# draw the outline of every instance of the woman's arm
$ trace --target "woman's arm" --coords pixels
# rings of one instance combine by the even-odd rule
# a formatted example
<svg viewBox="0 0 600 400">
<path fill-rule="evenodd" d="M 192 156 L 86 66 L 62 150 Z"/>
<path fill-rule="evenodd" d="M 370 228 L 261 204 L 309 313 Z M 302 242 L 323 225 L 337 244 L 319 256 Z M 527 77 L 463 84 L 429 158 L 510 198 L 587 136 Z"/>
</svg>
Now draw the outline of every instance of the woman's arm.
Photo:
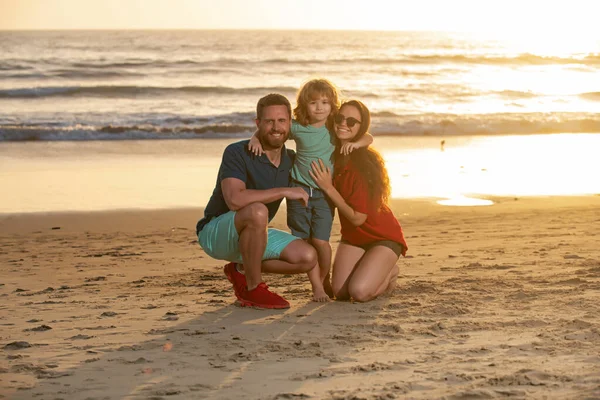
<svg viewBox="0 0 600 400">
<path fill-rule="evenodd" d="M 334 186 L 332 180 L 332 175 L 329 167 L 325 167 L 323 161 L 319 159 L 319 163 L 313 162 L 311 165 L 312 169 L 309 173 L 315 182 L 331 200 L 338 209 L 339 213 L 343 215 L 355 226 L 360 226 L 366 221 L 367 215 L 356 211 L 349 206 L 341 195 Z"/>
</svg>

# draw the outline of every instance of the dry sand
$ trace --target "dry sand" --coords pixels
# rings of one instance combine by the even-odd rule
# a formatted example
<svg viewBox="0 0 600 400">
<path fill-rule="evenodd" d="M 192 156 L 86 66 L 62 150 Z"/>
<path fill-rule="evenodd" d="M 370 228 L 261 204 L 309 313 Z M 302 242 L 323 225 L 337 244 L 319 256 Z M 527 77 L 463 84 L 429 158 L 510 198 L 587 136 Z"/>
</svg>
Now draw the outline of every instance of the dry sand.
<svg viewBox="0 0 600 400">
<path fill-rule="evenodd" d="M 309 283 L 305 276 L 264 276 L 270 287 L 290 300 L 292 308 L 284 311 L 259 310 L 236 307 L 232 289 L 222 273 L 222 262 L 207 258 L 195 242 L 193 227 L 202 210 L 134 211 L 68 214 L 0 215 L 0 347 L 0 394 L 9 399 L 386 399 L 401 398 L 430 399 L 546 398 L 569 399 L 600 398 L 600 196 L 568 198 L 501 199 L 492 207 L 442 207 L 430 201 L 394 201 L 393 208 L 403 225 L 410 248 L 407 258 L 401 259 L 397 290 L 389 296 L 365 304 L 341 302 L 311 303 Z M 285 214 L 282 209 L 273 225 L 284 228 Z M 335 251 L 340 229 L 336 221 L 332 243 Z"/>
</svg>

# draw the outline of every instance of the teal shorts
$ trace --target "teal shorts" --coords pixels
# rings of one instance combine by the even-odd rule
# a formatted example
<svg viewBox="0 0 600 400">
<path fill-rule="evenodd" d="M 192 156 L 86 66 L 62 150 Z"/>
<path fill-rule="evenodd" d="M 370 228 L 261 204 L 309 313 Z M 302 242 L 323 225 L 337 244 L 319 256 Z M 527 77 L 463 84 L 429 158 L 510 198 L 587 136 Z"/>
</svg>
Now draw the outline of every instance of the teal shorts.
<svg viewBox="0 0 600 400">
<path fill-rule="evenodd" d="M 231 211 L 211 219 L 202 229 L 198 234 L 198 242 L 206 254 L 213 258 L 223 260 L 240 263 L 243 262 L 239 247 L 239 235 L 235 227 L 234 221 L 236 213 L 235 211 Z M 263 260 L 274 259 L 279 259 L 282 252 L 292 241 L 300 239 L 287 232 L 272 228 L 268 228 L 268 234 L 267 245 L 262 258 Z"/>
</svg>

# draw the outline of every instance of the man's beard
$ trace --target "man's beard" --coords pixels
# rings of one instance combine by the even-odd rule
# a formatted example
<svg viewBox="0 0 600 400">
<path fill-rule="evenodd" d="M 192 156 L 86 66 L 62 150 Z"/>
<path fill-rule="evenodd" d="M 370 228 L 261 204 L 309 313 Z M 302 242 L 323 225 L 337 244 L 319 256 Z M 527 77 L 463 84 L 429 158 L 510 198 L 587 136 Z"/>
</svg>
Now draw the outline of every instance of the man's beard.
<svg viewBox="0 0 600 400">
<path fill-rule="evenodd" d="M 264 150 L 270 150 L 277 149 L 281 148 L 287 139 L 288 139 L 289 133 L 288 131 L 273 131 L 271 130 L 261 134 L 261 142 Z M 280 134 L 277 138 L 274 134 Z"/>
</svg>

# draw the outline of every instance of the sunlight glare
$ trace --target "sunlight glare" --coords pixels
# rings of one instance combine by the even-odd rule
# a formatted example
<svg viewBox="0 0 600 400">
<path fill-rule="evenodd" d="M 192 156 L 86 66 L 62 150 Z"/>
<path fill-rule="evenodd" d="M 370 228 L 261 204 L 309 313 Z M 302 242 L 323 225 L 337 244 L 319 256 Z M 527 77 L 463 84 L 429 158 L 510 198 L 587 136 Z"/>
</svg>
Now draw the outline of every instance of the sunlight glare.
<svg viewBox="0 0 600 400">
<path fill-rule="evenodd" d="M 392 196 L 397 198 L 418 197 L 448 199 L 466 202 L 465 197 L 486 195 L 499 196 L 587 195 L 600 193 L 600 182 L 592 172 L 600 170 L 600 159 L 595 154 L 600 145 L 600 135 L 590 134 L 553 134 L 547 135 L 484 137 L 472 137 L 457 146 L 452 144 L 453 139 L 446 137 L 446 148 L 443 152 L 438 149 L 416 149 L 399 152 L 383 152 L 392 185 Z"/>
<path fill-rule="evenodd" d="M 472 198 L 464 196 L 458 196 L 453 198 L 444 200 L 438 200 L 437 203 L 441 205 L 452 206 L 483 206 L 494 205 L 493 201 L 485 199 Z"/>
</svg>

